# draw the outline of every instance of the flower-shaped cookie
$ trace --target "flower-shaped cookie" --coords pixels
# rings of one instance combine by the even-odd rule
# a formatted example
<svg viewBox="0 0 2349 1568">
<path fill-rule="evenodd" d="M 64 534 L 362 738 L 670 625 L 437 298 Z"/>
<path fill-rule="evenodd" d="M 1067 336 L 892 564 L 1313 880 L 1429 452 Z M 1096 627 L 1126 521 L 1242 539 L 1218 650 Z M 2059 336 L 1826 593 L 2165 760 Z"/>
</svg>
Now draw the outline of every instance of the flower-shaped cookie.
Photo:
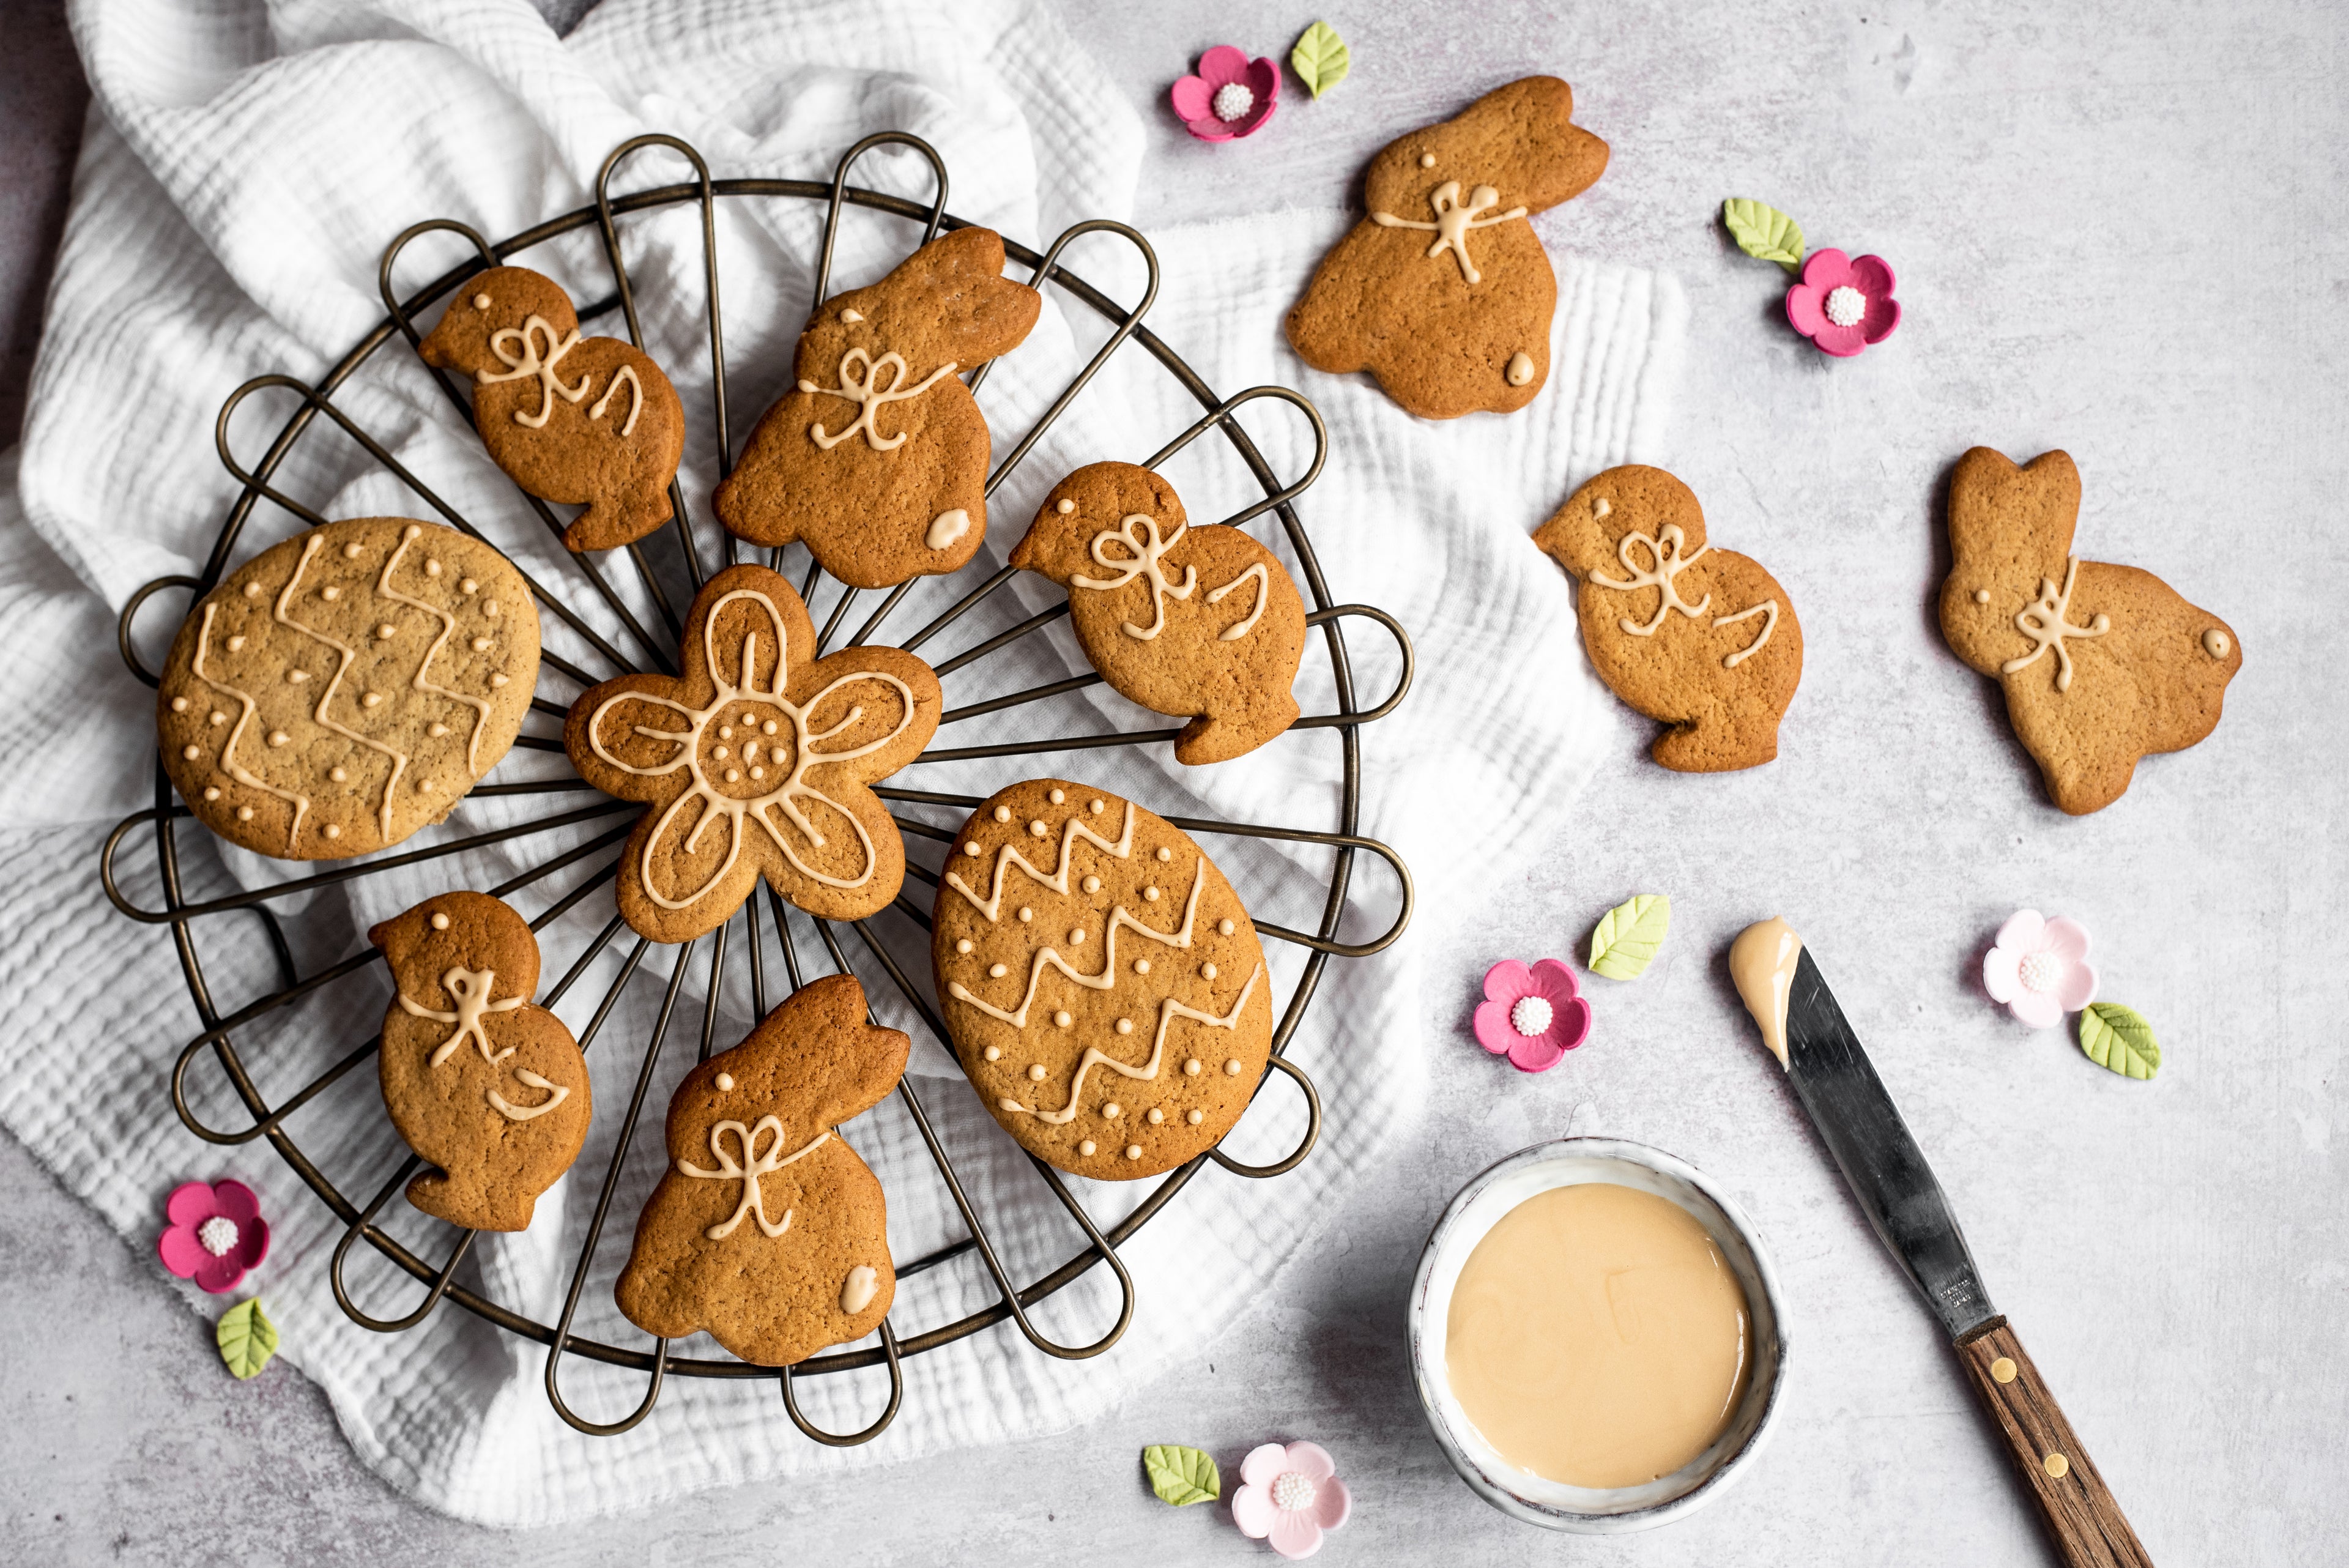
<svg viewBox="0 0 2349 1568">
<path fill-rule="evenodd" d="M 1546 1072 L 1588 1038 L 1593 1023 L 1589 1002 L 1579 997 L 1578 982 L 1571 970 L 1558 961 L 1545 959 L 1529 967 L 1516 960 L 1505 960 L 1489 969 L 1483 983 L 1486 1001 L 1476 1009 L 1473 1022 L 1477 1039 L 1490 1053 L 1506 1055 L 1513 1065 L 1525 1072 Z"/>
<path fill-rule="evenodd" d="M 1302 1441 L 1288 1444 L 1267 1443 L 1253 1449 L 1242 1462 L 1243 1485 L 1234 1496 L 1231 1508 L 1236 1524 L 1250 1538 L 1267 1539 L 1281 1556 L 1293 1560 L 1310 1556 L 1320 1548 L 1325 1532 L 1340 1528 L 1350 1516 L 1350 1494 L 1336 1476 L 1333 1458 L 1318 1444 Z"/>
<path fill-rule="evenodd" d="M 252 1189 L 237 1180 L 225 1179 L 216 1183 L 188 1182 L 174 1189 L 167 1201 L 168 1228 L 159 1237 L 158 1252 L 168 1270 L 177 1277 L 194 1280 L 206 1293 L 222 1293 L 234 1289 L 249 1271 L 262 1263 L 269 1249 L 270 1232 Z"/>
<path fill-rule="evenodd" d="M 688 940 L 723 924 L 763 877 L 788 901 L 819 917 L 852 920 L 877 912 L 897 897 L 905 869 L 903 839 L 870 785 L 912 762 L 934 734 L 942 707 L 939 682 L 928 665 L 898 649 L 857 647 L 813 660 L 814 635 L 804 604 L 783 576 L 761 566 L 740 565 L 716 575 L 695 598 L 682 643 L 682 677 L 633 674 L 592 688 L 573 704 L 566 727 L 565 749 L 583 779 L 608 794 L 650 805 L 629 840 L 618 880 L 618 909 L 636 930 L 663 943 Z"/>
<path fill-rule="evenodd" d="M 2017 1019 L 2036 1029 L 2058 1025 L 2065 1012 L 2082 1010 L 2095 1000 L 2100 984 L 2095 970 L 2086 962 L 2090 941 L 2086 929 L 2069 918 L 2045 919 L 2035 909 L 2018 910 L 2001 929 L 1992 950 L 1985 955 L 1982 971 L 1985 988 L 1993 1000 L 2006 1004 Z"/>
</svg>

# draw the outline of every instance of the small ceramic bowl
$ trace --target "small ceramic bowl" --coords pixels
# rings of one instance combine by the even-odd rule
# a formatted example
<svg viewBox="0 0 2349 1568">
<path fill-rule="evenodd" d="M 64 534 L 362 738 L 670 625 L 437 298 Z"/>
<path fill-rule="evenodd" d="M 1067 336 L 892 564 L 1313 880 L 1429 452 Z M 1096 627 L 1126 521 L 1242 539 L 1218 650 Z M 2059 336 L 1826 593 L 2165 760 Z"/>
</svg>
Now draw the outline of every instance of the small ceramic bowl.
<svg viewBox="0 0 2349 1568">
<path fill-rule="evenodd" d="M 1788 1347 L 1777 1278 L 1759 1239 L 1736 1204 L 1693 1167 L 1646 1145 L 1599 1137 L 1576 1137 L 1544 1143 L 1511 1155 L 1474 1178 L 1453 1200 L 1432 1232 L 1413 1283 L 1407 1323 L 1416 1384 L 1433 1431 L 1453 1466 L 1478 1496 L 1510 1516 L 1547 1528 L 1587 1534 L 1623 1533 L 1651 1528 L 1690 1513 L 1723 1491 L 1757 1455 L 1779 1408 Z M 1450 1386 L 1445 1342 L 1452 1294 L 1469 1255 L 1503 1216 L 1542 1191 L 1592 1181 L 1613 1183 L 1662 1197 L 1693 1216 L 1712 1236 L 1742 1284 L 1750 1313 L 1753 1358 L 1744 1395 L 1720 1438 L 1682 1469 L 1650 1483 L 1617 1489 L 1589 1489 L 1552 1481 L 1511 1465 L 1492 1448 L 1464 1413 Z"/>
</svg>

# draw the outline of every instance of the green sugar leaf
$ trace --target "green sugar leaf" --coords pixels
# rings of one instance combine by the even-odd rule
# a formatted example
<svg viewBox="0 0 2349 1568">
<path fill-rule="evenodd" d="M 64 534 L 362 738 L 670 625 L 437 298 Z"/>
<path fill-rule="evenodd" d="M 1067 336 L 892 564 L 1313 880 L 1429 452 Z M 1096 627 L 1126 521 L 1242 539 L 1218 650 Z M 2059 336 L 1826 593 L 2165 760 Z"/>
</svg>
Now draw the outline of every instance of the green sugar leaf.
<svg viewBox="0 0 2349 1568">
<path fill-rule="evenodd" d="M 1799 224 L 1786 214 L 1756 200 L 1738 198 L 1723 202 L 1723 222 L 1744 252 L 1758 259 L 1777 262 L 1790 272 L 1797 271 L 1806 251 L 1805 236 Z"/>
<path fill-rule="evenodd" d="M 2139 1080 L 2149 1080 L 2158 1073 L 2161 1058 L 2160 1047 L 2147 1021 L 2134 1010 L 2118 1002 L 2093 1002 L 2079 1014 L 2078 1030 L 2082 1049 L 2092 1061 L 2114 1073 Z"/>
<path fill-rule="evenodd" d="M 1591 936 L 1588 967 L 1596 974 L 1620 981 L 1639 979 L 1652 961 L 1670 929 L 1671 902 L 1665 895 L 1639 895 L 1606 913 Z"/>
<path fill-rule="evenodd" d="M 220 1353 L 233 1376 L 242 1380 L 248 1380 L 262 1371 L 274 1357 L 279 1344 L 278 1331 L 264 1311 L 257 1296 L 232 1306 L 218 1322 L 215 1334 Z"/>
<path fill-rule="evenodd" d="M 1289 59 L 1293 68 L 1316 99 L 1348 77 L 1350 67 L 1350 51 L 1339 34 L 1324 21 L 1318 21 L 1307 29 L 1292 50 Z"/>
<path fill-rule="evenodd" d="M 1144 1448 L 1142 1459 L 1155 1495 L 1167 1505 L 1186 1506 L 1220 1498 L 1220 1475 L 1213 1458 L 1198 1449 L 1180 1446 L 1156 1445 Z"/>
</svg>

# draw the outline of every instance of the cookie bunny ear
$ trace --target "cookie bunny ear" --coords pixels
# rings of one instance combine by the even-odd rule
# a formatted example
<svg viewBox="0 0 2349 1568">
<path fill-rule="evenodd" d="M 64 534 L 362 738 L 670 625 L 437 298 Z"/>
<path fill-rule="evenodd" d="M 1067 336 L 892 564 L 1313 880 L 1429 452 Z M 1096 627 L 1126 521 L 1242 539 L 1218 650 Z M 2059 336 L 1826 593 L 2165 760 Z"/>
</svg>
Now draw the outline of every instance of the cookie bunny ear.
<svg viewBox="0 0 2349 1568">
<path fill-rule="evenodd" d="M 1659 541 L 1667 527 L 1678 527 L 1682 535 L 1676 554 L 1685 562 L 1705 547 L 1706 536 L 1701 504 L 1688 486 L 1665 470 L 1628 464 L 1604 472 L 1578 490 L 1534 535 L 1534 543 L 1578 580 L 1586 580 L 1594 573 L 1620 574 L 1622 541 L 1634 535 Z M 1640 567 L 1654 566 L 1651 543 L 1640 556 Z"/>
<path fill-rule="evenodd" d="M 2064 582 L 2081 496 L 2081 481 L 2075 462 L 2060 449 L 2043 453 L 2026 466 L 2019 466 L 1993 449 L 1976 447 L 1961 457 L 1951 480 L 1947 518 L 1953 561 L 1940 597 L 1940 614 L 1945 639 L 1965 661 L 1982 673 L 1993 673 L 2015 651 L 2013 618 L 2018 608 L 2035 601 L 2044 581 Z"/>
<path fill-rule="evenodd" d="M 967 369 L 1016 348 L 1034 327 L 1040 313 L 1041 297 L 1035 290 L 1002 278 L 1005 253 L 1001 236 L 990 230 L 966 227 L 926 244 L 883 284 L 891 288 L 902 281 L 909 286 L 903 303 L 934 323 L 946 357 Z"/>
<path fill-rule="evenodd" d="M 1124 517 L 1136 514 L 1153 518 L 1162 541 L 1170 540 L 1185 519 L 1185 510 L 1172 485 L 1154 471 L 1126 462 L 1104 462 L 1088 465 L 1065 477 L 1045 499 L 1029 530 L 1009 557 L 1013 568 L 1036 572 L 1065 587 L 1075 575 L 1097 575 L 1105 570 L 1091 553 L 1092 542 L 1102 533 L 1121 530 Z"/>
<path fill-rule="evenodd" d="M 1555 77 L 1526 78 L 1485 96 L 1465 118 L 1506 123 L 1511 134 L 1495 138 L 1498 151 L 1484 182 L 1496 186 L 1507 205 L 1522 204 L 1537 213 L 1573 198 L 1597 182 L 1608 164 L 1609 151 L 1607 142 L 1573 123 L 1573 95 L 1569 85 Z"/>
<path fill-rule="evenodd" d="M 775 1011 L 759 1033 L 773 1026 L 780 1040 L 787 1040 L 796 1054 L 779 1076 L 779 1090 L 805 1096 L 810 1125 L 833 1128 L 874 1106 L 897 1085 L 909 1056 L 910 1040 L 904 1033 L 872 1025 L 862 985 L 851 975 L 834 975 L 809 983 Z"/>
</svg>

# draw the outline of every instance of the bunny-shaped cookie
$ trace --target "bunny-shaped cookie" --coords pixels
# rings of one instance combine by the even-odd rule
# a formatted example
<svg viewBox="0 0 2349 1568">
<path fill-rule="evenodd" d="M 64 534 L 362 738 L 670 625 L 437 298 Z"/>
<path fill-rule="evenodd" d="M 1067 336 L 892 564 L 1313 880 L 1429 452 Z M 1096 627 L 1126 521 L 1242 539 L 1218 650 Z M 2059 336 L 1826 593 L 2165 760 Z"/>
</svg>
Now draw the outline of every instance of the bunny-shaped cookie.
<svg viewBox="0 0 2349 1568">
<path fill-rule="evenodd" d="M 894 648 L 855 647 L 814 659 L 814 634 L 802 600 L 781 575 L 750 563 L 725 569 L 707 582 L 688 612 L 678 677 L 638 673 L 598 684 L 575 700 L 566 722 L 565 748 L 581 778 L 609 794 L 648 803 L 619 865 L 617 908 L 634 929 L 660 942 L 684 942 L 723 924 L 764 876 L 779 894 L 814 915 L 850 920 L 877 912 L 896 898 L 905 871 L 903 837 L 870 785 L 912 762 L 935 732 L 943 706 L 938 679 L 920 659 Z"/>
<path fill-rule="evenodd" d="M 698 1065 L 671 1098 L 665 1131 L 667 1167 L 639 1217 L 631 1254 L 614 1293 L 623 1314 L 648 1333 L 673 1340 L 705 1329 L 734 1355 L 759 1366 L 792 1366 L 827 1345 L 860 1339 L 880 1324 L 894 1299 L 895 1275 L 885 1233 L 885 1200 L 881 1183 L 834 1129 L 876 1104 L 896 1085 L 908 1057 L 906 1034 L 870 1024 L 861 984 L 843 974 L 813 981 L 771 1012 L 740 1044 Z"/>
<path fill-rule="evenodd" d="M 395 1128 L 416 1153 L 440 1168 L 415 1176 L 406 1190 L 409 1204 L 424 1212 L 477 1231 L 520 1231 L 531 1225 L 535 1199 L 565 1172 L 578 1153 L 593 1115 L 587 1064 L 571 1033 L 553 1012 L 532 1004 L 541 969 L 538 944 L 527 922 L 506 904 L 485 893 L 457 891 L 434 897 L 371 929 L 368 940 L 384 952 L 397 989 L 383 1026 L 378 1064 L 382 1095 Z"/>
<path fill-rule="evenodd" d="M 419 350 L 426 363 L 471 379 L 475 425 L 492 460 L 526 492 L 547 501 L 587 505 L 565 530 L 564 544 L 574 552 L 612 549 L 643 538 L 670 519 L 669 489 L 681 458 L 684 427 L 682 408 L 670 381 L 650 357 L 629 343 L 610 337 L 580 338 L 575 307 L 559 284 L 528 268 L 501 265 L 469 279 Z"/>
<path fill-rule="evenodd" d="M 740 538 L 769 547 L 802 540 L 826 571 L 857 588 L 879 587 L 960 568 L 984 539 L 990 433 L 961 375 L 1019 346 L 1039 318 L 1042 299 L 1034 290 L 1000 277 L 1006 254 L 999 234 L 964 227 L 924 245 L 876 285 L 835 296 L 818 306 L 798 342 L 794 388 L 769 409 L 752 433 L 736 470 L 715 492 L 715 509 L 724 524 Z"/>
<path fill-rule="evenodd" d="M 1961 457 L 1951 478 L 1948 521 L 1954 564 L 1940 593 L 1940 619 L 1947 643 L 1973 670 L 2000 679 L 2015 733 L 2041 769 L 2049 795 L 2067 814 L 2086 815 L 2109 805 L 2125 792 L 2143 754 L 2185 749 L 2209 735 L 2220 718 L 2225 689 L 2241 665 L 2241 649 L 2232 628 L 2142 569 L 2079 559 L 2071 553 L 2082 492 L 2078 471 L 2065 452 L 2049 451 L 2021 468 L 1992 449 L 1976 447 Z"/>
<path fill-rule="evenodd" d="M 1659 764 L 1682 772 L 1733 772 L 1775 758 L 1777 728 L 1800 680 L 1804 639 L 1789 596 L 1760 565 L 1745 556 L 1710 547 L 1698 499 L 1680 479 L 1661 469 L 1630 464 L 1602 472 L 1577 491 L 1534 535 L 1534 542 L 1579 582 L 1577 608 L 1586 648 L 1598 675 L 1636 711 L 1675 726 L 1656 740 L 1651 754 Z"/>
<path fill-rule="evenodd" d="M 1276 556 L 1238 527 L 1191 527 L 1172 485 L 1150 469 L 1106 461 L 1078 470 L 1053 489 L 1009 561 L 1015 567 L 1037 572 L 1069 589 L 1071 622 L 1090 661 L 1115 691 L 1156 712 L 1192 719 L 1174 742 L 1176 760 L 1192 765 L 1244 755 L 1286 731 L 1299 715 L 1290 691 L 1301 656 L 1306 623 L 1301 597 Z"/>
<path fill-rule="evenodd" d="M 1579 194 L 1601 175 L 1609 156 L 1606 142 L 1572 124 L 1572 89 L 1555 77 L 1531 77 L 1495 89 L 1452 120 L 1411 132 L 1386 146 L 1371 163 L 1365 182 L 1366 215 L 1324 257 L 1306 294 L 1286 318 L 1288 342 L 1310 366 L 1335 374 L 1369 369 L 1397 404 L 1425 419 L 1451 419 L 1475 410 L 1513 411 L 1531 401 L 1546 382 L 1557 280 L 1529 217 Z"/>
</svg>

